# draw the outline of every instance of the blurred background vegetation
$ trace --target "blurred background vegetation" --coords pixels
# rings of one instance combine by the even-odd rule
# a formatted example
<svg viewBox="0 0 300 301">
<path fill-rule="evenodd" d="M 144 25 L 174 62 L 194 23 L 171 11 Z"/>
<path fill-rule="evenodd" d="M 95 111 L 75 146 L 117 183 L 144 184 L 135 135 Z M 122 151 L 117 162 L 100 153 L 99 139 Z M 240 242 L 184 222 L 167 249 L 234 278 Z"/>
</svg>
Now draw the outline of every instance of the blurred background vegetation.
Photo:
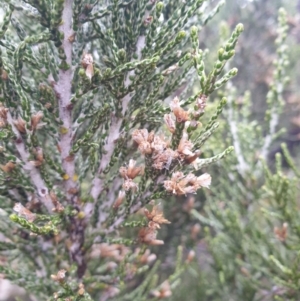
<svg viewBox="0 0 300 301">
<path fill-rule="evenodd" d="M 229 300 L 236 301 L 300 300 L 300 274 L 299 270 L 300 244 L 299 153 L 300 141 L 300 1 L 269 0 L 237 1 L 227 1 L 213 20 L 200 32 L 199 39 L 201 49 L 209 49 L 206 54 L 208 62 L 213 64 L 218 48 L 227 37 L 237 23 L 243 23 L 245 28 L 230 66 L 239 68 L 238 74 L 223 91 L 219 91 L 210 97 L 207 111 L 215 112 L 221 97 L 226 96 L 229 100 L 223 110 L 219 127 L 203 149 L 203 157 L 215 155 L 230 145 L 235 145 L 235 154 L 226 158 L 207 170 L 212 176 L 213 180 L 211 189 L 208 193 L 200 191 L 197 196 L 168 202 L 168 217 L 172 216 L 172 226 L 165 235 L 165 246 L 161 256 L 170 258 L 169 267 L 173 265 L 170 244 L 183 244 L 187 252 L 194 247 L 196 251 L 196 261 L 183 278 L 180 290 L 175 291 L 170 300 L 209 301 Z M 278 11 L 281 6 L 287 11 L 286 26 L 278 24 Z M 287 34 L 284 48 L 278 38 L 278 26 L 284 26 Z M 276 120 L 276 130 L 271 130 L 272 120 Z"/>
</svg>

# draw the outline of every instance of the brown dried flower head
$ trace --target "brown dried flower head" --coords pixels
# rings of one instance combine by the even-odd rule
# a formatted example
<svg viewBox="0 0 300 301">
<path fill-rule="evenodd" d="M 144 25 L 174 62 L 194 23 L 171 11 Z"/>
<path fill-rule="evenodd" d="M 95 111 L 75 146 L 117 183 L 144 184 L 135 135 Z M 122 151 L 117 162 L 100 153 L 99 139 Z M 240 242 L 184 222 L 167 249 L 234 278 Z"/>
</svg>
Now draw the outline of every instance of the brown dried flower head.
<svg viewBox="0 0 300 301">
<path fill-rule="evenodd" d="M 17 129 L 20 133 L 25 134 L 26 132 L 26 124 L 25 120 L 24 120 L 20 117 L 18 117 L 18 119 L 13 121 L 14 124 Z"/>
<path fill-rule="evenodd" d="M 200 233 L 201 229 L 201 225 L 198 223 L 196 223 L 191 229 L 191 238 L 194 240 L 196 240 L 199 233 Z"/>
<path fill-rule="evenodd" d="M 152 24 L 153 18 L 152 16 L 149 16 L 145 18 L 144 21 L 144 25 L 146 25 L 146 26 L 150 24 L 151 22 Z"/>
<path fill-rule="evenodd" d="M 123 187 L 124 190 L 127 191 L 131 190 L 135 192 L 138 188 L 138 185 L 132 180 L 136 177 L 143 171 L 143 167 L 135 167 L 136 161 L 130 159 L 128 167 L 121 167 L 119 170 L 119 171 L 121 175 L 125 180 L 122 187 Z"/>
<path fill-rule="evenodd" d="M 0 117 L 5 123 L 7 120 L 7 114 L 9 110 L 7 109 L 9 108 L 5 108 L 1 103 L 0 105 Z"/>
<path fill-rule="evenodd" d="M 32 194 L 30 197 L 29 201 L 27 202 L 25 206 L 28 210 L 32 211 L 33 210 L 39 210 L 41 207 L 41 203 L 35 194 Z"/>
<path fill-rule="evenodd" d="M 154 136 L 153 141 L 151 143 L 151 148 L 154 153 L 159 153 L 164 151 L 170 144 L 170 142 L 165 140 L 165 138 L 161 136 L 156 136 L 158 135 Z"/>
<path fill-rule="evenodd" d="M 171 224 L 169 223 L 171 222 L 166 219 L 165 218 L 162 211 L 160 210 L 158 205 L 153 206 L 151 213 L 147 208 L 144 209 L 144 213 L 147 218 L 150 221 L 148 222 L 153 222 L 157 224 L 159 229 L 161 227 L 158 225 L 165 224 Z"/>
<path fill-rule="evenodd" d="M 196 255 L 194 250 L 190 250 L 187 257 L 186 262 L 189 263 L 195 258 L 195 254 Z"/>
<path fill-rule="evenodd" d="M 282 242 L 286 241 L 288 232 L 287 233 L 288 227 L 288 223 L 283 223 L 282 227 L 281 228 L 277 227 L 274 227 L 274 233 L 277 239 Z"/>
<path fill-rule="evenodd" d="M 126 180 L 125 180 L 122 186 L 125 191 L 133 190 L 131 191 L 136 192 L 138 190 L 138 186 L 132 179 L 128 179 Z"/>
<path fill-rule="evenodd" d="M 164 120 L 167 127 L 169 131 L 173 134 L 175 132 L 176 128 L 175 122 L 172 117 L 171 114 L 165 114 L 164 116 Z"/>
<path fill-rule="evenodd" d="M 94 74 L 93 59 L 92 55 L 88 53 L 84 53 L 82 57 L 82 59 L 81 63 L 84 69 L 85 69 L 85 73 L 87 77 L 91 80 Z"/>
<path fill-rule="evenodd" d="M 40 124 L 40 122 L 43 116 L 43 113 L 40 111 L 36 113 L 31 116 L 31 130 L 35 131 L 36 130 L 42 127 L 45 124 Z"/>
<path fill-rule="evenodd" d="M 138 234 L 139 241 L 146 244 L 151 245 L 161 245 L 165 243 L 161 240 L 156 239 L 157 233 L 156 229 L 155 228 L 147 227 L 143 227 L 145 228 L 141 228 Z"/>
<path fill-rule="evenodd" d="M 183 123 L 189 120 L 189 113 L 183 109 L 181 108 L 179 99 L 177 98 L 179 97 L 175 97 L 172 101 L 171 100 L 170 107 L 176 118 L 176 121 L 179 123 Z"/>
<path fill-rule="evenodd" d="M 31 164 L 36 167 L 41 166 L 44 160 L 43 153 L 43 152 L 42 148 L 38 147 L 33 150 L 35 157 L 36 160 L 34 161 L 30 161 Z"/>
<path fill-rule="evenodd" d="M 64 211 L 64 207 L 59 201 L 55 193 L 51 190 L 49 194 L 52 202 L 54 206 L 55 207 L 51 210 L 54 212 L 60 213 Z"/>
<path fill-rule="evenodd" d="M 94 74 L 94 68 L 92 64 L 88 65 L 85 71 L 87 77 L 91 80 Z"/>
<path fill-rule="evenodd" d="M 156 260 L 157 256 L 155 254 L 151 253 L 152 252 L 148 249 L 146 249 L 146 250 L 139 258 L 139 262 L 143 264 L 149 264 Z M 141 252 L 140 251 L 140 249 L 136 249 L 137 253 Z"/>
<path fill-rule="evenodd" d="M 83 296 L 85 292 L 84 284 L 81 283 L 77 286 L 79 286 L 78 295 Z"/>
<path fill-rule="evenodd" d="M 191 157 L 193 157 L 195 154 L 192 150 L 194 146 L 192 142 L 188 140 L 188 135 L 186 131 L 184 131 L 181 139 L 178 146 L 177 150 L 181 158 L 184 159 Z"/>
<path fill-rule="evenodd" d="M 101 243 L 100 245 L 96 245 L 94 248 L 94 257 L 96 253 L 97 258 L 98 257 L 106 258 L 110 258 L 117 261 L 123 261 L 125 257 L 127 253 L 128 255 L 129 250 L 127 247 L 121 244 L 115 244 Z"/>
<path fill-rule="evenodd" d="M 83 53 L 82 57 L 81 64 L 83 68 L 87 68 L 88 65 L 93 64 L 93 58 L 92 54 L 88 53 Z"/>
<path fill-rule="evenodd" d="M 73 43 L 74 42 L 76 37 L 76 33 L 74 33 L 68 37 L 68 41 L 71 43 Z"/>
<path fill-rule="evenodd" d="M 142 172 L 143 168 L 144 167 L 136 167 L 136 161 L 131 159 L 129 162 L 128 168 L 124 167 L 121 167 L 119 170 L 119 171 L 121 175 L 124 179 L 133 179 L 135 178 Z"/>
<path fill-rule="evenodd" d="M 147 129 L 138 130 L 137 128 L 132 134 L 132 139 L 138 144 L 138 148 L 142 154 L 146 155 L 147 154 L 151 154 L 152 152 L 151 145 L 149 144 L 153 141 L 154 135 L 153 131 L 152 133 L 151 131 L 149 134 Z"/>
<path fill-rule="evenodd" d="M 171 288 L 169 283 L 168 280 L 165 280 L 161 285 L 159 290 L 155 290 L 151 292 L 152 295 L 157 298 L 162 299 L 170 297 L 172 294 Z"/>
<path fill-rule="evenodd" d="M 32 160 L 28 162 L 34 166 L 34 167 L 38 167 L 41 166 L 42 163 L 40 161 L 36 161 Z"/>
<path fill-rule="evenodd" d="M 121 204 L 122 204 L 124 200 L 126 195 L 125 191 L 122 190 L 120 191 L 119 192 L 117 199 L 116 198 L 114 205 L 113 203 L 113 208 L 116 209 L 118 209 Z"/>
<path fill-rule="evenodd" d="M 41 162 L 45 161 L 44 160 L 43 153 L 43 149 L 40 147 L 36 147 L 34 152 L 36 157 L 36 161 L 37 160 Z"/>
<path fill-rule="evenodd" d="M 14 206 L 13 210 L 19 214 L 19 216 L 24 217 L 27 221 L 32 222 L 36 219 L 36 214 L 33 213 L 22 205 L 21 203 L 16 203 Z"/>
<path fill-rule="evenodd" d="M 1 74 L 1 78 L 4 82 L 5 81 L 8 79 L 8 74 L 4 69 L 0 69 L 2 70 Z"/>
<path fill-rule="evenodd" d="M 189 193 L 196 193 L 196 191 L 202 187 L 204 187 L 208 188 L 211 182 L 211 178 L 209 174 L 204 174 L 198 177 L 191 173 L 185 176 L 182 172 L 178 171 L 178 172 L 173 173 L 171 179 L 169 180 L 164 181 L 164 186 L 168 192 L 170 192 L 176 195 L 185 195 Z"/>
<path fill-rule="evenodd" d="M 65 279 L 66 270 L 62 269 L 61 271 L 60 269 L 56 275 L 51 275 L 51 279 L 60 283 L 62 283 L 66 280 Z"/>
<path fill-rule="evenodd" d="M 173 161 L 174 160 L 178 158 L 178 153 L 170 148 L 168 148 L 163 151 L 156 154 L 153 154 L 152 158 L 153 162 L 152 166 L 156 169 L 160 170 L 164 168 L 168 170 Z"/>
<path fill-rule="evenodd" d="M 0 165 L 0 167 L 5 173 L 9 173 L 9 172 L 13 171 L 14 167 L 15 169 L 16 164 L 14 162 L 10 161 L 8 162 L 4 165 Z"/>
<path fill-rule="evenodd" d="M 4 122 L 4 121 L 0 119 L 0 128 L 4 128 L 6 126 L 6 122 Z"/>
<path fill-rule="evenodd" d="M 199 112 L 203 113 L 205 109 L 206 106 L 207 96 L 202 94 L 203 95 L 201 95 L 197 98 L 196 105 L 198 108 L 198 112 Z"/>
</svg>

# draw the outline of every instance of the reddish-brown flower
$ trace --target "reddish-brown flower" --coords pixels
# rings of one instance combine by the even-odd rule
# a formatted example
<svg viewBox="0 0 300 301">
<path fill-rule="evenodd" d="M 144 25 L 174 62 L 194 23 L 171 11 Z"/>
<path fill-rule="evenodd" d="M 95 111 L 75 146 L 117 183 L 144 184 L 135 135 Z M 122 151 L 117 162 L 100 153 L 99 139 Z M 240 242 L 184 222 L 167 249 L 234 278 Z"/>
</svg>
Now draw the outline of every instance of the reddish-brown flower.
<svg viewBox="0 0 300 301">
<path fill-rule="evenodd" d="M 148 249 L 145 250 L 144 254 L 143 254 L 139 256 L 139 261 L 143 264 L 149 264 L 154 261 L 156 260 L 157 256 L 155 254 L 151 253 L 152 252 Z M 135 251 L 136 254 L 139 254 L 141 250 L 138 247 Z"/>
<path fill-rule="evenodd" d="M 172 294 L 171 288 L 169 283 L 167 279 L 166 281 L 163 282 L 158 290 L 155 290 L 151 292 L 152 295 L 157 298 L 161 299 L 170 297 Z"/>
<path fill-rule="evenodd" d="M 170 148 L 168 148 L 163 151 L 157 153 L 152 155 L 153 162 L 152 166 L 156 169 L 160 170 L 164 168 L 167 169 L 169 169 L 170 165 L 171 165 L 172 161 L 178 158 L 178 153 Z"/>
<path fill-rule="evenodd" d="M 176 195 L 185 195 L 189 193 L 196 193 L 196 191 L 202 187 L 204 187 L 208 188 L 211 182 L 211 178 L 209 174 L 204 174 L 198 177 L 191 173 L 185 176 L 182 172 L 176 172 L 172 175 L 171 179 L 164 182 L 164 186 L 168 192 L 170 192 Z"/>
<path fill-rule="evenodd" d="M 127 247 L 122 244 L 114 244 L 103 243 L 99 244 L 95 244 L 92 249 L 92 251 L 89 255 L 93 258 L 97 258 L 99 257 L 112 259 L 116 261 L 120 261 L 124 260 L 125 256 L 128 254 L 129 250 Z"/>
<path fill-rule="evenodd" d="M 41 166 L 44 160 L 43 152 L 42 148 L 38 147 L 34 149 L 33 152 L 35 156 L 35 159 L 37 160 L 33 160 L 29 161 L 32 165 L 36 167 Z"/>
<path fill-rule="evenodd" d="M 66 280 L 65 279 L 66 270 L 62 269 L 61 271 L 60 269 L 56 275 L 51 275 L 51 278 L 55 281 L 60 282 L 58 283 L 62 283 Z"/>
<path fill-rule="evenodd" d="M 178 123 L 182 123 L 188 121 L 189 119 L 189 112 L 188 112 L 181 108 L 179 99 L 176 97 L 171 101 L 170 106 L 170 107 L 176 118 L 176 120 Z"/>
<path fill-rule="evenodd" d="M 120 191 L 119 192 L 117 199 L 116 198 L 114 205 L 113 203 L 113 208 L 116 209 L 118 209 L 121 204 L 122 204 L 124 200 L 126 195 L 125 191 L 122 190 Z"/>
<path fill-rule="evenodd" d="M 119 171 L 121 175 L 124 179 L 133 179 L 135 178 L 142 172 L 143 168 L 144 167 L 136 167 L 136 161 L 131 159 L 127 168 L 125 167 L 121 167 L 119 170 Z"/>
<path fill-rule="evenodd" d="M 151 213 L 147 208 L 144 209 L 144 213 L 148 220 L 151 222 L 158 224 L 158 226 L 156 227 L 160 228 L 160 225 L 163 224 L 168 224 L 171 222 L 166 219 L 165 218 L 162 211 L 161 211 L 157 205 L 153 206 Z M 155 227 L 154 225 L 151 227 Z"/>
<path fill-rule="evenodd" d="M 41 124 L 40 122 L 43 116 L 43 113 L 40 111 L 36 113 L 31 116 L 31 130 L 35 131 L 35 130 L 40 128 L 45 124 Z"/>
<path fill-rule="evenodd" d="M 141 228 L 138 235 L 140 243 L 141 242 L 150 245 L 161 245 L 165 243 L 161 240 L 156 239 L 157 233 L 157 232 L 156 228 L 152 227 L 143 227 L 145 228 Z"/>
<path fill-rule="evenodd" d="M 154 153 L 159 153 L 163 151 L 169 146 L 169 142 L 164 139 L 166 138 L 159 136 L 155 135 L 151 144 L 151 148 Z"/>
<path fill-rule="evenodd" d="M 193 146 L 194 146 L 192 142 L 188 140 L 188 134 L 184 131 L 181 139 L 178 146 L 177 150 L 181 158 L 184 159 L 195 155 L 193 151 L 192 150 Z"/>
<path fill-rule="evenodd" d="M 176 128 L 175 122 L 172 117 L 171 114 L 165 114 L 164 116 L 164 120 L 167 127 L 169 131 L 173 134 L 175 132 Z"/>
<path fill-rule="evenodd" d="M 52 209 L 53 212 L 57 212 L 60 213 L 64 211 L 64 207 L 59 201 L 55 193 L 51 190 L 49 194 L 52 202 L 55 207 L 55 208 Z"/>
<path fill-rule="evenodd" d="M 136 192 L 138 188 L 138 186 L 135 182 L 134 183 L 132 179 L 128 179 L 126 180 L 125 180 L 122 186 L 125 191 L 133 190 L 131 191 Z"/>
<path fill-rule="evenodd" d="M 0 121 L 1 127 L 4 127 L 7 123 L 7 114 L 9 110 L 2 105 L 0 103 Z"/>
<path fill-rule="evenodd" d="M 26 132 L 26 124 L 25 120 L 24 120 L 20 117 L 18 117 L 18 119 L 13 121 L 14 124 L 17 129 L 20 133 L 25 134 Z"/>
<path fill-rule="evenodd" d="M 4 172 L 8 173 L 14 170 L 14 169 L 16 165 L 14 162 L 10 161 L 8 162 L 4 165 L 0 165 L 0 167 Z"/>
<path fill-rule="evenodd" d="M 288 227 L 288 223 L 283 223 L 282 227 L 281 228 L 277 227 L 274 227 L 274 233 L 276 237 L 279 241 L 284 242 L 287 238 L 287 236 L 288 232 L 287 233 Z"/>
<path fill-rule="evenodd" d="M 138 144 L 138 148 L 141 152 L 143 154 L 151 154 L 152 152 L 151 145 L 150 145 L 153 140 L 154 136 L 154 134 L 155 133 L 151 132 L 149 134 L 147 129 L 138 130 L 137 128 L 132 134 L 132 139 Z"/>
<path fill-rule="evenodd" d="M 82 65 L 85 70 L 85 73 L 87 77 L 91 80 L 94 74 L 93 59 L 92 55 L 88 53 L 84 53 L 82 57 L 81 65 Z"/>
</svg>

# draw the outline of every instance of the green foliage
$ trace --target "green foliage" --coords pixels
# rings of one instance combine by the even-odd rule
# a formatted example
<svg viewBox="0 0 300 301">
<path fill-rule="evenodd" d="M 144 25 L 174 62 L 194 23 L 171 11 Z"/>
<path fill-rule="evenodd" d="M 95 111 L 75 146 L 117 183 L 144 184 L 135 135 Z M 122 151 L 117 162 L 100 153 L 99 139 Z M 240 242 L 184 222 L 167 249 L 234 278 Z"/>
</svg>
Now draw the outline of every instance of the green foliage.
<svg viewBox="0 0 300 301">
<path fill-rule="evenodd" d="M 286 144 L 282 144 L 273 164 L 268 158 L 274 144 L 284 133 L 280 120 L 284 105 L 283 97 L 288 81 L 287 15 L 284 9 L 279 10 L 274 69 L 265 100 L 264 125 L 252 117 L 252 95 L 247 90 L 242 97 L 239 89 L 242 85 L 239 78 L 232 80 L 238 72 L 232 60 L 239 48 L 251 55 L 254 50 L 243 36 L 244 27 L 237 18 L 231 28 L 222 22 L 219 37 L 208 39 L 211 55 L 200 37 L 208 31 L 206 24 L 220 16 L 224 1 L 188 0 L 184 1 L 120 0 L 101 1 L 79 0 L 5 0 L 1 5 L 3 16 L 0 26 L 0 244 L 1 259 L 0 273 L 39 300 L 157 300 L 164 299 L 175 300 L 182 288 L 190 288 L 190 283 L 197 286 L 189 296 L 191 300 L 299 300 L 299 241 L 300 229 L 298 207 L 300 171 Z M 246 60 L 238 63 L 239 69 L 250 66 Z M 195 255 L 200 268 L 191 263 Z M 199 174 L 200 169 L 210 173 Z M 250 29 L 245 28 L 247 38 Z"/>
<path fill-rule="evenodd" d="M 210 186 L 210 174 L 196 175 L 194 171 L 215 163 L 233 151 L 230 146 L 210 158 L 199 159 L 200 150 L 218 127 L 217 121 L 226 103 L 225 97 L 206 125 L 201 122 L 208 97 L 238 73 L 236 67 L 225 73 L 225 67 L 233 56 L 243 26 L 239 23 L 219 51 L 213 69 L 205 67 L 206 55 L 199 47 L 198 36 L 200 31 L 217 13 L 224 2 L 220 1 L 211 9 L 205 5 L 203 0 L 191 1 L 117 1 L 25 0 L 6 0 L 1 4 L 4 16 L 0 32 L 0 118 L 0 154 L 1 234 L 1 249 L 7 261 L 0 270 L 7 278 L 16 283 L 41 300 L 142 300 L 167 298 L 178 285 L 180 276 L 187 268 L 194 254 L 187 255 L 180 245 L 174 270 L 162 278 L 160 262 L 147 246 L 152 246 L 156 254 L 164 241 L 158 238 L 169 222 L 160 210 L 168 204 L 164 200 L 174 195 L 185 195 Z M 191 78 L 198 78 L 198 91 L 191 94 Z M 145 211 L 143 218 L 137 213 L 141 209 Z"/>
</svg>

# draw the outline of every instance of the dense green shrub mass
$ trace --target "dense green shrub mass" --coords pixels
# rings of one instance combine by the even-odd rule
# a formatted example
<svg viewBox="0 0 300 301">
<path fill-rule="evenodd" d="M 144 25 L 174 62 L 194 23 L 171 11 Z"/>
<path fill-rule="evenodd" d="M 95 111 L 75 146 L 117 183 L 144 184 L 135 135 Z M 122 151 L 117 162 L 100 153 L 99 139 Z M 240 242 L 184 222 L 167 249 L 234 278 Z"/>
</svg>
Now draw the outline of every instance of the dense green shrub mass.
<svg viewBox="0 0 300 301">
<path fill-rule="evenodd" d="M 265 126 L 261 127 L 251 116 L 251 95 L 247 91 L 242 98 L 230 81 L 239 71 L 230 65 L 244 27 L 237 21 L 231 29 L 223 25 L 219 41 L 215 42 L 210 54 L 199 42 L 202 33 L 224 5 L 224 1 L 188 0 L 184 1 L 126 0 L 6 0 L 1 2 L 0 43 L 0 248 L 0 274 L 27 291 L 34 300 L 155 300 L 176 298 L 176 291 L 184 272 L 201 290 L 194 300 L 262 300 L 269 297 L 278 300 L 295 300 L 299 299 L 298 266 L 299 225 L 297 206 L 299 172 L 286 146 L 282 146 L 282 154 L 277 154 L 275 171 L 268 168 L 268 157 L 272 144 L 284 131 L 280 129 L 280 117 L 283 107 L 283 94 L 287 81 L 287 15 L 284 9 L 279 10 L 274 71 L 266 99 Z M 289 167 L 282 167 L 282 156 Z"/>
</svg>

